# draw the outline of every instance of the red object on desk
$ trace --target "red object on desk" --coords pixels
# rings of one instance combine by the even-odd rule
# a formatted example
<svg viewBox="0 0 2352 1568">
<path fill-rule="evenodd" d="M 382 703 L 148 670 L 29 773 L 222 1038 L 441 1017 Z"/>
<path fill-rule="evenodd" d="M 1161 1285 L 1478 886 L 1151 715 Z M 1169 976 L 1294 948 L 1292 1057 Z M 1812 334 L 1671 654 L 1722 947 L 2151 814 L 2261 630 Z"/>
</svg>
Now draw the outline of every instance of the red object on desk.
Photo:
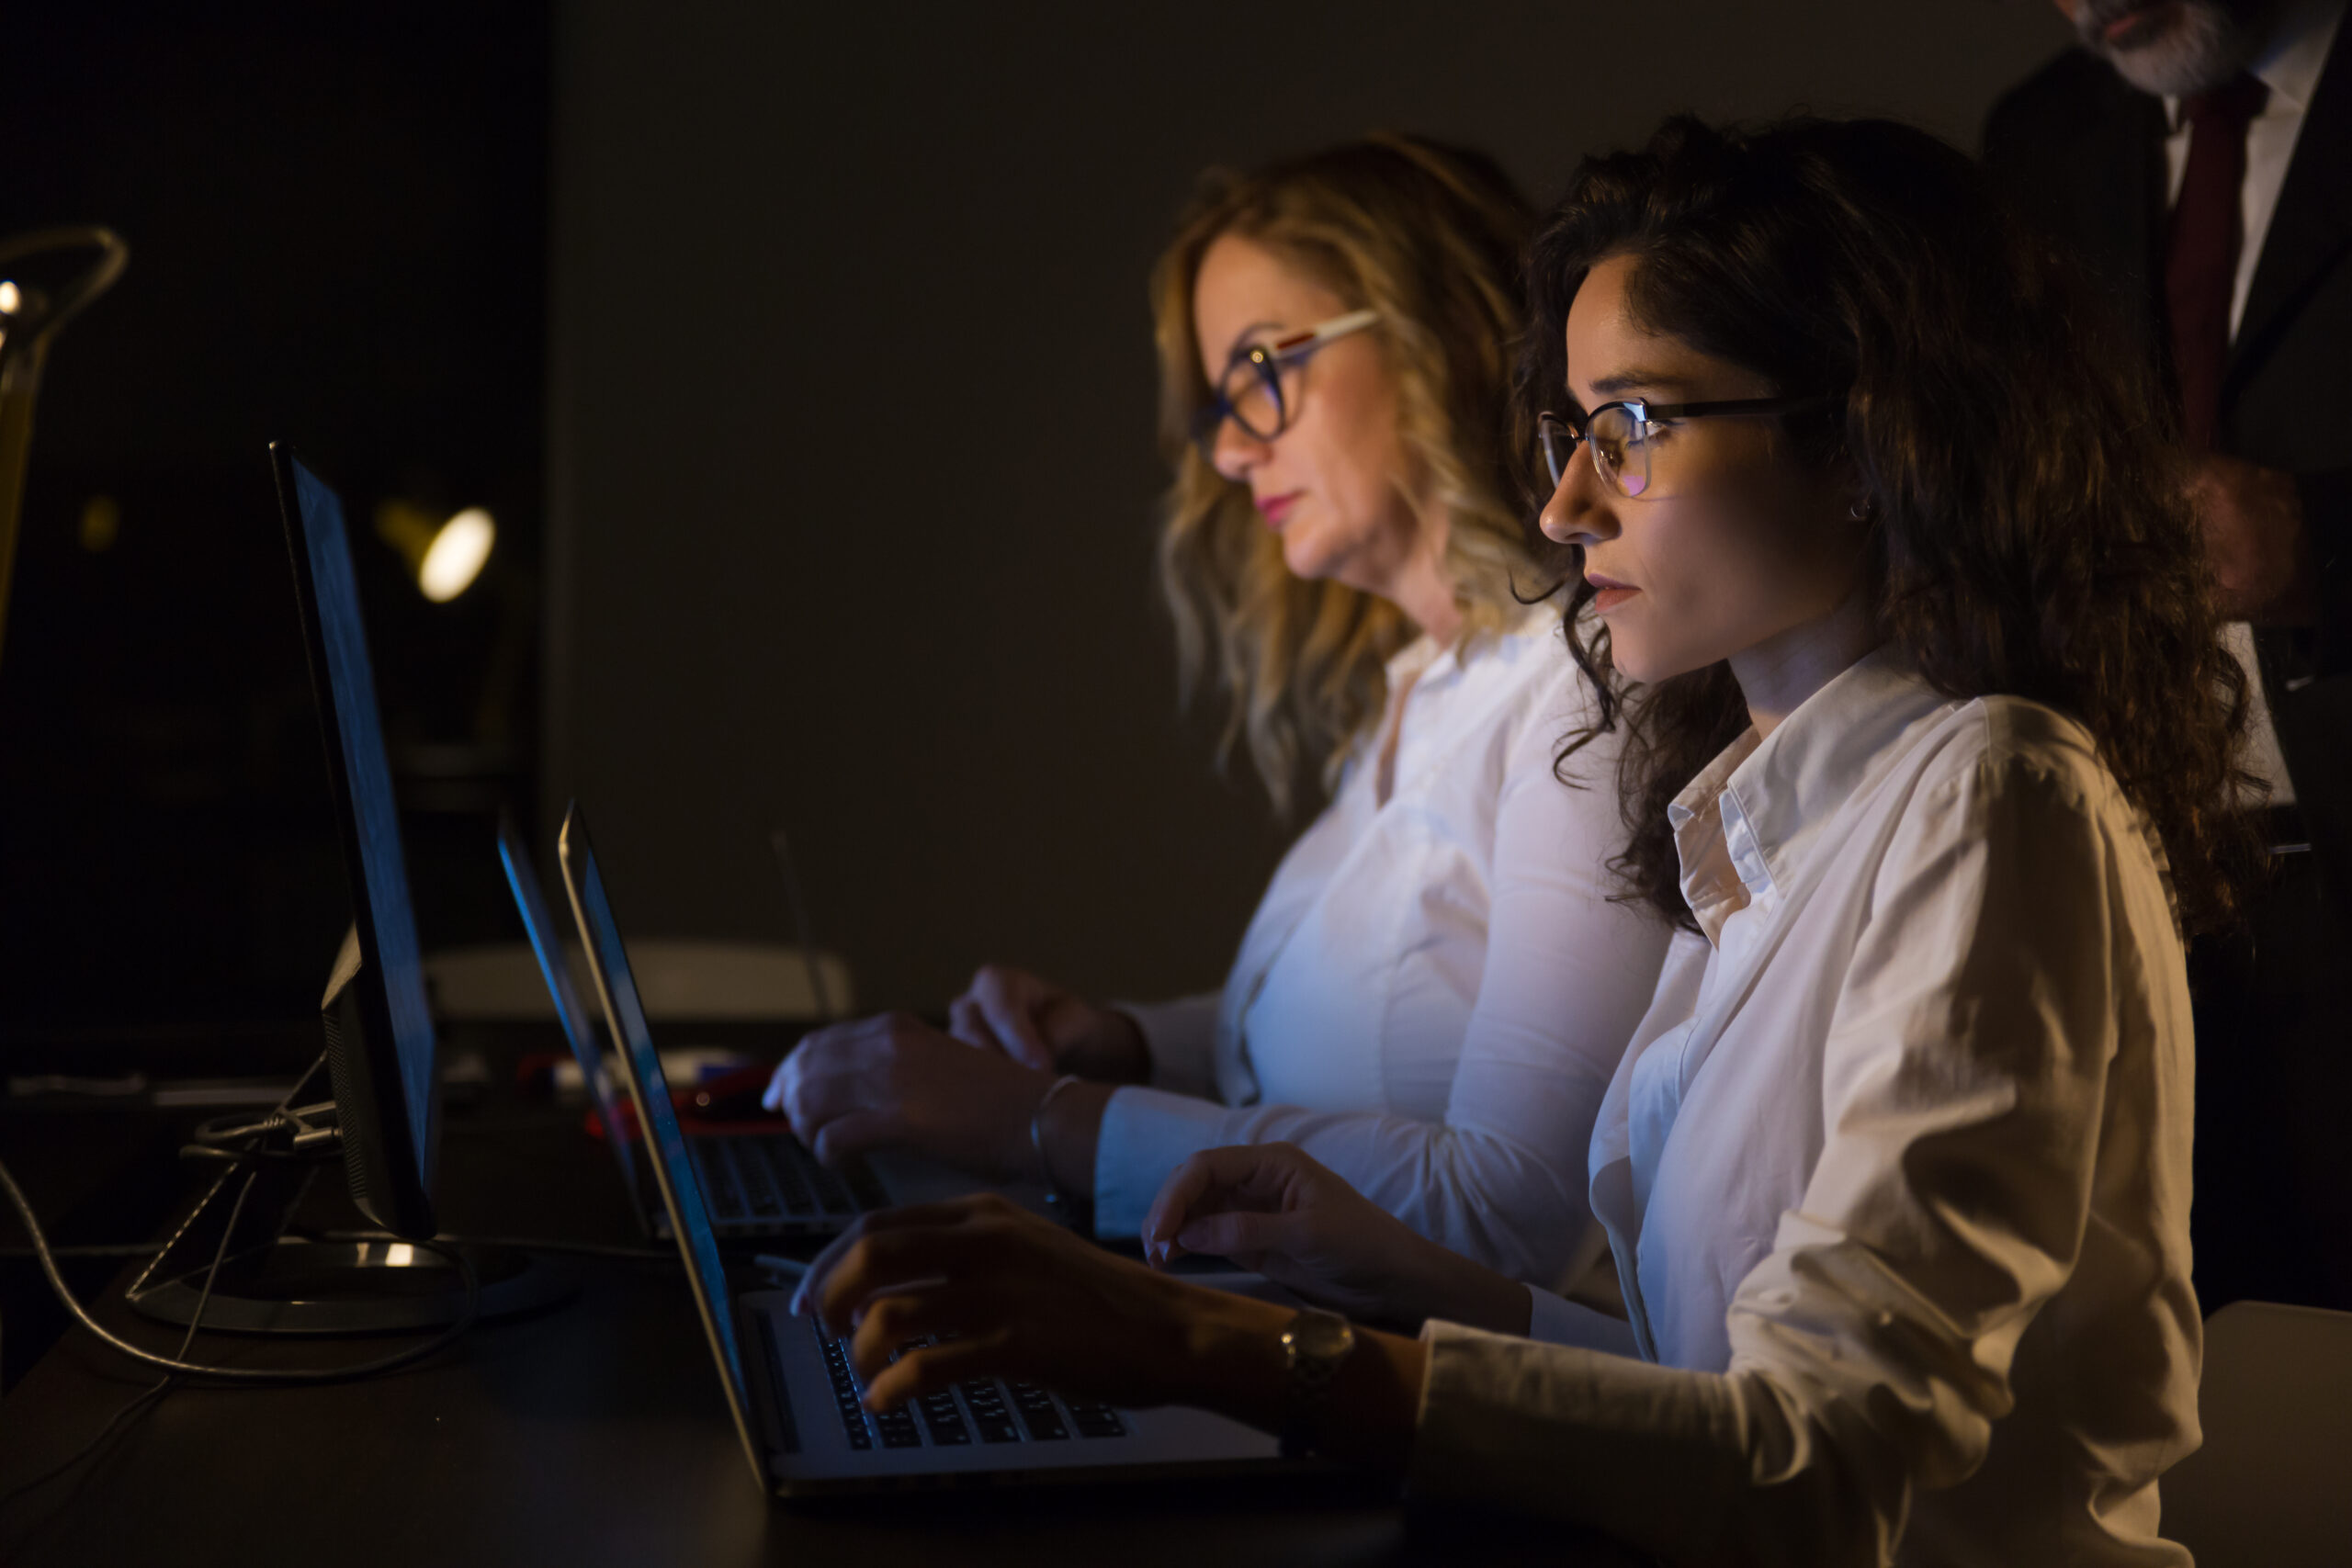
<svg viewBox="0 0 2352 1568">
<path fill-rule="evenodd" d="M 716 1134 L 777 1130 L 784 1118 L 759 1106 L 774 1070 L 768 1065 L 753 1064 L 684 1088 L 673 1088 L 670 1096 L 684 1130 L 691 1134 Z M 633 1101 L 623 1096 L 616 1103 L 621 1138 L 635 1143 L 641 1135 Z M 606 1134 L 597 1110 L 592 1105 L 582 1122 L 591 1137 L 602 1138 Z"/>
</svg>

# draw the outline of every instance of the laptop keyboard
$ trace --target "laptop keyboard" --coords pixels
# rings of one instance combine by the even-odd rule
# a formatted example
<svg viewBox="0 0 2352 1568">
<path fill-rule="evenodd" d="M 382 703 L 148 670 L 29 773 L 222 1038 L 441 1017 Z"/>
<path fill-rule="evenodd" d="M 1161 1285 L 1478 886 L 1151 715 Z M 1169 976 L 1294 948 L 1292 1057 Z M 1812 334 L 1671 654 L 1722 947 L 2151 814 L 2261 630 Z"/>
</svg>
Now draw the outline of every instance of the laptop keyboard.
<svg viewBox="0 0 2352 1568">
<path fill-rule="evenodd" d="M 790 1221 L 846 1221 L 863 1211 L 888 1207 L 888 1197 L 862 1163 L 841 1174 L 822 1167 L 797 1139 L 786 1134 L 736 1134 L 688 1138 L 714 1223 L 720 1229 L 769 1226 Z"/>
<path fill-rule="evenodd" d="M 984 1378 L 968 1380 L 888 1412 L 868 1412 L 860 1402 L 863 1392 L 849 1359 L 848 1346 L 810 1318 L 810 1326 L 821 1348 L 845 1436 L 854 1450 L 942 1447 L 1118 1438 L 1128 1435 L 1123 1418 L 1114 1407 L 1097 1403 L 1062 1399 L 1036 1383 Z M 901 1348 L 909 1350 L 940 1342 L 928 1336 Z"/>
</svg>

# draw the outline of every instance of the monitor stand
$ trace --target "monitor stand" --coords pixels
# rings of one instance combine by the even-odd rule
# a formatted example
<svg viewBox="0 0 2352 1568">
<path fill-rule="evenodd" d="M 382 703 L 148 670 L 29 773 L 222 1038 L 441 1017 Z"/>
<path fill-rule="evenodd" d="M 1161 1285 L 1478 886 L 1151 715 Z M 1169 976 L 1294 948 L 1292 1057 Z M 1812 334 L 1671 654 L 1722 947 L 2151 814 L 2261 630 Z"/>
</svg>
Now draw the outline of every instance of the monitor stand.
<svg viewBox="0 0 2352 1568">
<path fill-rule="evenodd" d="M 449 1326 L 467 1314 L 469 1292 L 457 1258 L 461 1254 L 475 1275 L 473 1314 L 478 1321 L 512 1316 L 550 1308 L 578 1292 L 581 1273 L 572 1262 L 512 1247 L 382 1239 L 309 1239 L 287 1233 L 288 1221 L 320 1168 L 334 1158 L 330 1149 L 313 1159 L 295 1151 L 290 1133 L 226 1168 L 125 1294 L 131 1307 L 149 1317 L 185 1326 L 200 1312 L 203 1327 L 254 1334 L 300 1336 L 400 1333 Z M 303 1107 L 305 1116 L 324 1107 Z"/>
</svg>

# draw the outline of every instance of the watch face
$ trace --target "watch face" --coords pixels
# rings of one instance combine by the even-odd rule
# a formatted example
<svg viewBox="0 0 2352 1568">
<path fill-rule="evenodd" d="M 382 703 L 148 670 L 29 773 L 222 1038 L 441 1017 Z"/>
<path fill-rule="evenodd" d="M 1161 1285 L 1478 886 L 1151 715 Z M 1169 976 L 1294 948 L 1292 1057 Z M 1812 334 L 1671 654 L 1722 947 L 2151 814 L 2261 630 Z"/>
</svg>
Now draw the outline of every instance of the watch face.
<svg viewBox="0 0 2352 1568">
<path fill-rule="evenodd" d="M 1312 1311 L 1300 1313 L 1284 1336 L 1298 1359 L 1320 1361 L 1334 1360 L 1347 1354 L 1353 1345 L 1353 1329 L 1345 1318 L 1335 1314 Z"/>
</svg>

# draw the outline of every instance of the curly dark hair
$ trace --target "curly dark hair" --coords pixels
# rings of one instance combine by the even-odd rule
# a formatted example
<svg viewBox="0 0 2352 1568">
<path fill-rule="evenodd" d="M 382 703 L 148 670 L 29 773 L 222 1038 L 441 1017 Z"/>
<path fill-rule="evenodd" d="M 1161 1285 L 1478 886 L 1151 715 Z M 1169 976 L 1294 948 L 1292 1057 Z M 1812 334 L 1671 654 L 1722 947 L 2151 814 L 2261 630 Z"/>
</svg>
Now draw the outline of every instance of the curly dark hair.
<svg viewBox="0 0 2352 1568">
<path fill-rule="evenodd" d="M 1826 397 L 1822 410 L 1781 421 L 1801 462 L 1838 467 L 1867 499 L 1869 581 L 1882 630 L 1937 690 L 1957 698 L 2014 694 L 2065 713 L 2082 724 L 2165 851 L 2180 925 L 2190 933 L 2226 922 L 2252 856 L 2245 811 L 2262 785 L 2235 764 L 2248 709 L 2245 672 L 2221 643 L 2166 396 L 2075 269 L 2027 232 L 1967 157 L 1924 132 L 1889 120 L 1792 118 L 1750 131 L 1676 117 L 1640 152 L 1588 159 L 1532 244 L 1530 323 L 1513 411 L 1520 450 L 1532 451 L 1534 415 L 1565 388 L 1565 319 L 1585 276 L 1603 258 L 1631 255 L 1628 306 L 1645 327 L 1766 377 L 1782 395 Z M 1618 863 L 1631 892 L 1690 930 L 1666 805 L 1749 723 L 1738 684 L 1722 663 L 1616 696 L 1606 630 L 1579 616 L 1593 590 L 1577 579 L 1566 604 L 1570 648 L 1604 694 L 1600 729 L 1627 726 L 1619 784 L 1631 841 Z M 1566 742 L 1562 765 L 1591 734 Z"/>
</svg>

